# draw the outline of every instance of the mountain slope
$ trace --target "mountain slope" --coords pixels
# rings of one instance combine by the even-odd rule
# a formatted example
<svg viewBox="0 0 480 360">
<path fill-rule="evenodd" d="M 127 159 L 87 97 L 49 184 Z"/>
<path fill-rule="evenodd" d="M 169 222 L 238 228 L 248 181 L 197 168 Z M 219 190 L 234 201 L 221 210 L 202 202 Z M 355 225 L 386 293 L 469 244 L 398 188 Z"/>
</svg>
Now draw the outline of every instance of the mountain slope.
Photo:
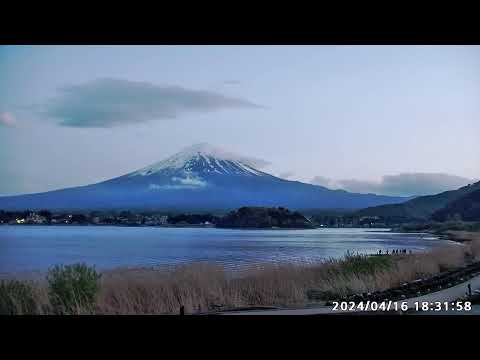
<svg viewBox="0 0 480 360">
<path fill-rule="evenodd" d="M 477 190 L 480 190 L 480 182 L 460 188 L 456 190 L 448 191 L 433 195 L 418 197 L 400 204 L 394 204 L 371 207 L 356 212 L 356 215 L 363 216 L 372 216 L 395 217 L 418 219 L 428 219 L 434 212 L 443 208 L 449 204 L 466 195 Z"/>
<path fill-rule="evenodd" d="M 227 210 L 245 206 L 282 206 L 294 209 L 313 208 L 333 208 L 356 209 L 383 204 L 403 202 L 405 198 L 351 193 L 341 190 L 330 190 L 320 186 L 282 179 L 258 170 L 254 166 L 259 160 L 236 155 L 206 144 L 200 144 L 188 148 L 164 160 L 126 175 L 96 184 L 35 194 L 9 197 L 0 197 L 0 209 L 37 209 L 46 208 L 54 210 L 69 210 L 125 209 L 198 211 L 199 210 Z"/>
<path fill-rule="evenodd" d="M 456 200 L 450 203 L 445 207 L 433 213 L 432 219 L 436 221 L 445 221 L 449 219 L 453 219 L 457 216 L 460 216 L 461 220 L 468 221 L 480 221 L 480 190 L 476 190 L 467 194 Z"/>
</svg>

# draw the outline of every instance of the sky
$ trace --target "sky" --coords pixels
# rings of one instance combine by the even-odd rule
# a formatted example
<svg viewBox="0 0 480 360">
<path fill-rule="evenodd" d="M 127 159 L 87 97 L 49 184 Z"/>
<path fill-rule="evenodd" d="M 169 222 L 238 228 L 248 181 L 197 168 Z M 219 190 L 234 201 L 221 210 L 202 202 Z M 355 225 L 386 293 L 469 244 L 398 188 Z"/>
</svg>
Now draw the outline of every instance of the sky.
<svg viewBox="0 0 480 360">
<path fill-rule="evenodd" d="M 358 192 L 370 192 L 389 195 L 421 195 L 456 188 L 480 179 L 480 46 L 196 46 L 0 46 L 0 196 L 38 192 L 93 183 L 125 174 L 161 160 L 190 145 L 205 142 L 242 155 L 264 160 L 261 170 L 289 179 Z"/>
</svg>

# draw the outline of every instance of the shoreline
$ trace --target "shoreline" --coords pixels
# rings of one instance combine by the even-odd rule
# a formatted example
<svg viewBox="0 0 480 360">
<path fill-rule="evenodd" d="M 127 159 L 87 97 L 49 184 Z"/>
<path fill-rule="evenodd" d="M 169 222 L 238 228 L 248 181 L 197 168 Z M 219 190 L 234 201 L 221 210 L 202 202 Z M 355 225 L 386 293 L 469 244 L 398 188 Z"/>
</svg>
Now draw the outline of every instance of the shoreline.
<svg viewBox="0 0 480 360">
<path fill-rule="evenodd" d="M 410 233 L 407 231 L 393 231 L 393 229 L 389 227 L 368 228 L 362 227 L 327 227 L 323 226 L 313 227 L 220 227 L 213 224 L 204 225 L 202 224 L 185 224 L 179 225 L 175 224 L 159 225 L 137 225 L 115 224 L 61 224 L 63 223 L 55 224 L 5 224 L 0 224 L 0 226 L 17 227 L 52 227 L 56 226 L 61 227 L 71 227 L 75 226 L 82 227 L 117 227 L 140 228 L 209 228 L 235 230 L 307 230 L 330 229 L 358 229 L 364 230 L 367 232 L 383 232 L 388 233 L 392 232 L 397 233 Z M 426 233 L 424 232 L 418 231 L 412 233 Z"/>
<path fill-rule="evenodd" d="M 31 227 L 35 226 L 40 227 L 51 227 L 55 226 L 62 227 L 69 227 L 73 226 L 86 227 L 108 227 L 106 226 L 115 227 L 142 228 L 196 228 L 194 229 L 203 228 L 227 229 L 232 230 L 307 230 L 324 229 L 324 227 L 268 227 L 262 228 L 258 227 L 219 227 L 212 225 L 191 224 L 185 225 L 177 225 L 173 224 L 165 225 L 134 225 L 112 224 L 20 224 L 0 224 L 0 226 L 25 227 Z M 361 228 L 353 228 L 356 229 L 363 229 Z"/>
<path fill-rule="evenodd" d="M 440 240 L 446 240 L 451 241 L 457 243 L 463 244 L 471 242 L 475 240 L 471 238 L 470 239 L 468 235 L 463 237 L 458 235 L 458 233 L 479 234 L 479 232 L 458 231 L 456 230 L 447 230 L 443 232 L 439 232 L 427 230 L 423 231 L 409 231 L 393 230 L 392 228 L 391 232 L 395 233 L 416 234 L 426 234 L 434 236 Z"/>
</svg>

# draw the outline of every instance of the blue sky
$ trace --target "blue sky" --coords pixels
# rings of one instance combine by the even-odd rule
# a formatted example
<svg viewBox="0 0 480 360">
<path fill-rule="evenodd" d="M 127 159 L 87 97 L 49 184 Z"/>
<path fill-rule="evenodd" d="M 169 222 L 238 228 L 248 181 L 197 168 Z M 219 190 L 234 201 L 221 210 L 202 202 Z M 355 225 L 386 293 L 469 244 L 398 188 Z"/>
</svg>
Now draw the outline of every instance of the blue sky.
<svg viewBox="0 0 480 360">
<path fill-rule="evenodd" d="M 480 46 L 2 46 L 0 52 L 0 195 L 42 191 L 96 182 L 124 174 L 160 160 L 189 145 L 206 142 L 243 154 L 267 160 L 272 164 L 263 170 L 294 179 L 353 191 L 405 195 L 414 195 L 458 186 L 480 177 L 480 122 Z"/>
</svg>

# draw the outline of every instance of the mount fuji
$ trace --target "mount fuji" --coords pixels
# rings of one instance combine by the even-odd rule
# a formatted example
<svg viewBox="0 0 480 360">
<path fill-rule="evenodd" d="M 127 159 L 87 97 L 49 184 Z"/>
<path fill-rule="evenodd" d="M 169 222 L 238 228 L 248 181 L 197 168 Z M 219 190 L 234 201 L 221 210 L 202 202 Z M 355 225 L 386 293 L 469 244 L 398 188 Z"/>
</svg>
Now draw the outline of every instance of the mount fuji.
<svg viewBox="0 0 480 360">
<path fill-rule="evenodd" d="M 0 209 L 7 210 L 41 209 L 82 211 L 91 210 L 141 210 L 200 211 L 230 210 L 243 206 L 280 206 L 296 209 L 356 209 L 380 205 L 404 202 L 407 198 L 352 193 L 342 190 L 331 190 L 320 186 L 282 179 L 254 168 L 260 160 L 237 155 L 204 143 L 187 148 L 164 160 L 136 171 L 113 179 L 90 185 L 33 194 L 0 197 Z"/>
</svg>

